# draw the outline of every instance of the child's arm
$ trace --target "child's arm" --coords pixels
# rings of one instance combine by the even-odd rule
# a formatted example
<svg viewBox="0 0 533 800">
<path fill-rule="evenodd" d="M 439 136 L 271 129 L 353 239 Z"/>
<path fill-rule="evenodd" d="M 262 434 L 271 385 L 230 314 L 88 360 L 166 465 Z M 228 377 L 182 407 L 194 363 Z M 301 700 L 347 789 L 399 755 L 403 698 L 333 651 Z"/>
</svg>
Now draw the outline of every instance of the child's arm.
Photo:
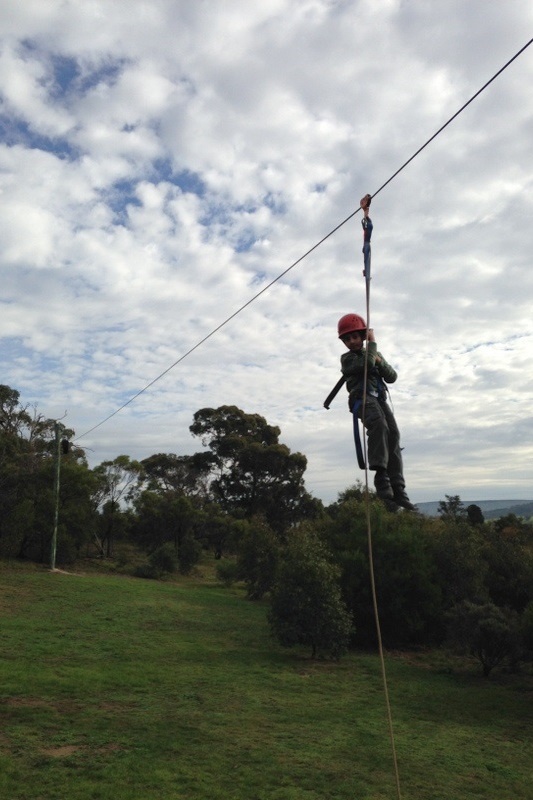
<svg viewBox="0 0 533 800">
<path fill-rule="evenodd" d="M 373 328 L 369 328 L 367 334 L 367 341 L 370 342 L 374 342 L 375 344 L 375 339 L 374 330 Z M 377 364 L 379 364 L 382 358 L 378 355 L 376 355 L 375 362 Z"/>
<path fill-rule="evenodd" d="M 375 361 L 379 371 L 380 376 L 388 383 L 394 383 L 397 378 L 397 374 L 391 365 L 389 365 L 380 353 L 376 352 Z M 368 342 L 375 342 L 375 335 L 373 329 L 369 329 L 367 335 Z"/>
</svg>

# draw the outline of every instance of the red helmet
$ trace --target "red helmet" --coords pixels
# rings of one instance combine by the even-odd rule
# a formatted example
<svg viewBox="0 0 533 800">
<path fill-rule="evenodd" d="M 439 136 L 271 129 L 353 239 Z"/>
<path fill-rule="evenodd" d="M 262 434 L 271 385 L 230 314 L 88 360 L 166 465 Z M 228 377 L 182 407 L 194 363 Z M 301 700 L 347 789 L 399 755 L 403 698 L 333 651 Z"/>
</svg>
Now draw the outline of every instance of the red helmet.
<svg viewBox="0 0 533 800">
<path fill-rule="evenodd" d="M 341 338 L 348 333 L 356 331 L 360 333 L 363 339 L 366 335 L 366 322 L 361 316 L 352 313 L 342 316 L 338 323 L 338 336 Z"/>
</svg>

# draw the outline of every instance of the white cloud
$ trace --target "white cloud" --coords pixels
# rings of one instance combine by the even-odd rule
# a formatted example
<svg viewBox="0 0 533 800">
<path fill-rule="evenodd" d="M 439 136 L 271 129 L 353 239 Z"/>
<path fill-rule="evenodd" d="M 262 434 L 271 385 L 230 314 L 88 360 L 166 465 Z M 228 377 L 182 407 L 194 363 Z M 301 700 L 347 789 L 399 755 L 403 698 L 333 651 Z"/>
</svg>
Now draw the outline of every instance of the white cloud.
<svg viewBox="0 0 533 800">
<path fill-rule="evenodd" d="M 72 119 L 64 110 L 48 103 L 48 95 L 51 88 L 51 77 L 46 63 L 33 57 L 31 52 L 17 53 L 6 43 L 0 52 L 0 82 L 2 86 L 2 113 L 8 115 L 13 114 L 18 116 L 35 131 L 45 136 L 60 136 L 66 134 L 72 126 Z"/>
</svg>

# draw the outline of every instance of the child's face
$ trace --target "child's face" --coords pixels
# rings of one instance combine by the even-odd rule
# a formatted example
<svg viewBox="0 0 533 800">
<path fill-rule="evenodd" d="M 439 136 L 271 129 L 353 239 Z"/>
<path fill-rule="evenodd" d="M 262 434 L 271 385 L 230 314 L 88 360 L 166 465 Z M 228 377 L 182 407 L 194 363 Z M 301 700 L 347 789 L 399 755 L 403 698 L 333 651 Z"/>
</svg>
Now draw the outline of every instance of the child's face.
<svg viewBox="0 0 533 800">
<path fill-rule="evenodd" d="M 364 340 L 360 333 L 357 331 L 353 331 L 346 334 L 341 337 L 342 341 L 351 352 L 357 352 L 361 350 L 363 346 Z"/>
</svg>

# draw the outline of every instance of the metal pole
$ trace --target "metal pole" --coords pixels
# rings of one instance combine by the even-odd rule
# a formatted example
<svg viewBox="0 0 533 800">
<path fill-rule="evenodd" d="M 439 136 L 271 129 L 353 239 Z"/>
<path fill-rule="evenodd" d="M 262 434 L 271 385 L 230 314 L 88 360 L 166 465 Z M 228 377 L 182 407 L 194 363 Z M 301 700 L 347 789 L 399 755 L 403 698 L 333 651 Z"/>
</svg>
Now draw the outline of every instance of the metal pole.
<svg viewBox="0 0 533 800">
<path fill-rule="evenodd" d="M 60 471 L 61 458 L 60 441 L 60 426 L 58 422 L 56 422 L 54 428 L 55 432 L 56 454 L 55 456 L 56 460 L 55 466 L 54 487 L 55 506 L 54 511 L 54 524 L 51 548 L 51 570 L 55 570 L 56 559 L 57 537 L 58 526 L 59 508 Z"/>
</svg>

